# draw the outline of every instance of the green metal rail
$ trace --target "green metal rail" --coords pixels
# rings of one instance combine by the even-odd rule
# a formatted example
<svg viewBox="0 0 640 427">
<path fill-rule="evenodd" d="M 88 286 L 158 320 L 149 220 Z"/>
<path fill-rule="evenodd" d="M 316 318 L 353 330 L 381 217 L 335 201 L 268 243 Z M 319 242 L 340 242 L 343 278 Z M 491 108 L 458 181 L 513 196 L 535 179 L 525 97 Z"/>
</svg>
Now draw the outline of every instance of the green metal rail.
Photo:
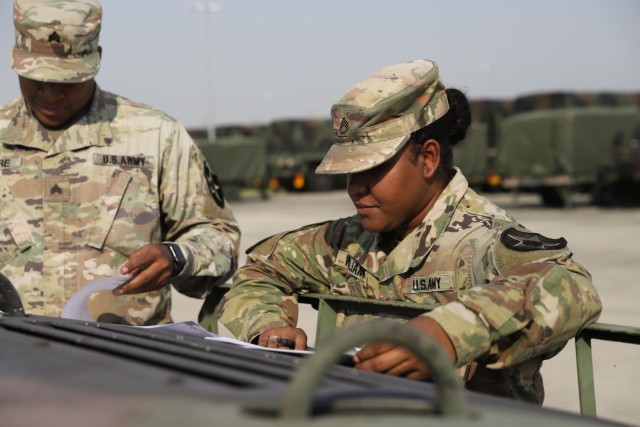
<svg viewBox="0 0 640 427">
<path fill-rule="evenodd" d="M 580 410 L 582 415 L 596 416 L 595 384 L 594 380 L 593 359 L 591 341 L 595 339 L 607 341 L 640 345 L 640 328 L 636 327 L 625 326 L 601 323 L 595 323 L 584 328 L 575 338 L 576 361 L 577 368 Z"/>
<path fill-rule="evenodd" d="M 336 333 L 336 322 L 338 313 L 345 310 L 355 314 L 377 313 L 396 314 L 406 317 L 413 317 L 434 309 L 436 305 L 430 306 L 408 302 L 371 300 L 353 297 L 314 293 L 299 296 L 299 302 L 309 304 L 318 311 L 316 337 L 316 347 L 321 347 L 329 343 L 328 339 Z M 592 348 L 591 344 L 592 340 L 600 340 L 640 345 L 640 327 L 636 327 L 599 323 L 595 323 L 584 328 L 575 338 L 575 346 L 580 408 L 581 414 L 596 417 L 596 410 L 595 389 Z M 213 293 L 208 296 L 203 305 L 199 315 L 200 324 L 214 333 L 218 333 L 217 314 L 217 308 L 220 301 L 229 288 L 225 286 L 214 289 Z"/>
</svg>

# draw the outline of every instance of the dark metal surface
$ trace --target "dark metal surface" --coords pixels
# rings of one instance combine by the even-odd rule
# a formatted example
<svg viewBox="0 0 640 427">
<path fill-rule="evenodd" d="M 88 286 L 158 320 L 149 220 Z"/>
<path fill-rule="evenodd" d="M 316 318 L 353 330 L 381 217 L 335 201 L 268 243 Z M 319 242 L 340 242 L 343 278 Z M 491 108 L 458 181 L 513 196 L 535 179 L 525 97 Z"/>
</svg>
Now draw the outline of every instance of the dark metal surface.
<svg viewBox="0 0 640 427">
<path fill-rule="evenodd" d="M 18 293 L 10 281 L 2 274 L 0 274 L 0 311 L 16 316 L 24 316 L 24 309 Z"/>
<path fill-rule="evenodd" d="M 4 427 L 43 425 L 123 426 L 172 425 L 182 427 L 190 425 L 243 426 L 283 424 L 279 417 L 282 404 L 297 371 L 310 365 L 300 356 L 244 348 L 231 344 L 206 340 L 197 333 L 131 327 L 35 316 L 12 316 L 0 314 L 0 424 Z M 354 419 L 371 426 L 386 425 L 402 422 L 403 426 L 447 423 L 440 413 L 434 384 L 360 371 L 347 366 L 334 365 L 323 375 L 314 395 L 312 418 L 294 423 L 300 425 L 354 426 Z M 465 392 L 469 415 L 456 421 L 455 425 L 493 426 L 500 425 L 539 426 L 541 422 L 561 426 L 602 426 L 615 424 L 488 396 Z"/>
</svg>

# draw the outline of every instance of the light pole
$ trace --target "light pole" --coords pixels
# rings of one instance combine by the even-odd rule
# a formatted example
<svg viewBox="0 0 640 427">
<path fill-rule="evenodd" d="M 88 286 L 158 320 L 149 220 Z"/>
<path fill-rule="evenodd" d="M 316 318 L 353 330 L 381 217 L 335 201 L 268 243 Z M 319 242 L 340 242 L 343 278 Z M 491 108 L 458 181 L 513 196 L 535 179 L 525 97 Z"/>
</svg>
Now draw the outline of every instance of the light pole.
<svg viewBox="0 0 640 427">
<path fill-rule="evenodd" d="M 206 121 L 207 139 L 212 142 L 216 137 L 216 129 L 214 115 L 213 77 L 212 70 L 211 36 L 210 33 L 210 15 L 220 12 L 222 8 L 218 3 L 211 3 L 195 2 L 188 7 L 191 12 L 201 13 L 204 18 L 204 40 L 205 76 L 205 85 L 207 96 L 207 116 Z"/>
<path fill-rule="evenodd" d="M 488 98 L 492 97 L 492 64 L 489 62 L 482 62 L 479 67 L 481 72 L 485 77 L 486 79 L 485 83 L 486 85 L 485 89 L 487 93 L 486 93 L 485 97 Z"/>
</svg>

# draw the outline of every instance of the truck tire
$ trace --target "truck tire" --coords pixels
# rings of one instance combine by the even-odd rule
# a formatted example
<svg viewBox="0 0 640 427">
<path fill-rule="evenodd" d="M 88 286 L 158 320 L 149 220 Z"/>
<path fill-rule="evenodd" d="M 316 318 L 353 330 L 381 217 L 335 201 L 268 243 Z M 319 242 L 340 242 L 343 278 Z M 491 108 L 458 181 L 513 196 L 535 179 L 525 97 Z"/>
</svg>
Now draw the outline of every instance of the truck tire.
<svg viewBox="0 0 640 427">
<path fill-rule="evenodd" d="M 306 176 L 306 184 L 305 189 L 312 192 L 329 191 L 333 189 L 333 181 L 334 177 L 330 175 L 318 175 L 312 172 L 312 173 Z"/>
<path fill-rule="evenodd" d="M 570 190 L 568 187 L 560 186 L 555 187 L 549 186 L 539 188 L 539 194 L 542 200 L 543 205 L 547 207 L 566 207 L 570 206 L 571 202 Z"/>
</svg>

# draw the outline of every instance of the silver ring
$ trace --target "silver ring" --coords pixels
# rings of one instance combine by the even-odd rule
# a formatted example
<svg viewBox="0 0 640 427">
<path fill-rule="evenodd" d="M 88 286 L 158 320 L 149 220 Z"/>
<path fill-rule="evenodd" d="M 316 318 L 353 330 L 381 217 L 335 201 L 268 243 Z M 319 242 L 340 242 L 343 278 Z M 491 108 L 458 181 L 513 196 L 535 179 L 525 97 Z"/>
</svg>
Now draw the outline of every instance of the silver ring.
<svg viewBox="0 0 640 427">
<path fill-rule="evenodd" d="M 272 335 L 269 339 L 269 341 L 273 339 L 275 339 L 277 342 L 280 338 L 280 337 L 276 335 Z"/>
</svg>

